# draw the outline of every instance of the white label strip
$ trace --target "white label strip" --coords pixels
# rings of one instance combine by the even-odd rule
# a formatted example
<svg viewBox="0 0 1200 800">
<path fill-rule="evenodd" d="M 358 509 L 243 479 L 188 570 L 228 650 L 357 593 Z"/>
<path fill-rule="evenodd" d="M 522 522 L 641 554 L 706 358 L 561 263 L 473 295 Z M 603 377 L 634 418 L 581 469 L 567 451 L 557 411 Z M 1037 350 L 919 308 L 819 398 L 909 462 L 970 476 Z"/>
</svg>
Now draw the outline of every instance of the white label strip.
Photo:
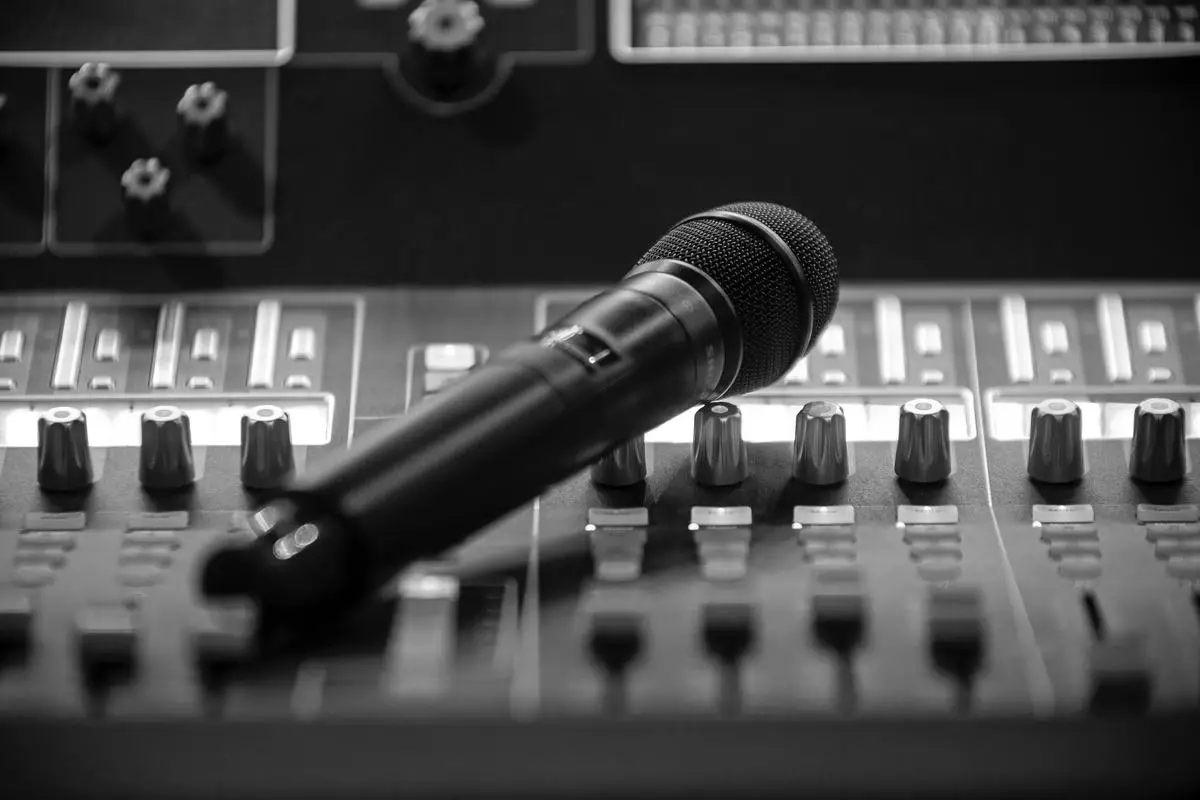
<svg viewBox="0 0 1200 800">
<path fill-rule="evenodd" d="M 279 301 L 268 300 L 259 302 L 256 312 L 255 328 L 248 379 L 248 386 L 253 389 L 265 389 L 273 386 L 281 319 L 281 305 Z"/>
<path fill-rule="evenodd" d="M 1112 382 L 1129 382 L 1132 378 L 1132 366 L 1125 314 L 1121 297 L 1116 294 L 1104 294 L 1097 299 L 1097 312 L 1103 352 L 1108 380 Z"/>
<path fill-rule="evenodd" d="M 901 300 L 894 296 L 887 296 L 876 299 L 875 306 L 876 328 L 880 375 L 884 384 L 903 384 L 906 377 L 905 341 Z"/>
<path fill-rule="evenodd" d="M 174 389 L 177 376 L 185 310 L 184 302 L 164 303 L 159 312 L 150 383 L 152 389 Z"/>
<path fill-rule="evenodd" d="M 1024 298 L 1019 295 L 1006 295 L 1000 299 L 1000 317 L 1006 357 L 1010 380 L 1014 383 L 1028 383 L 1033 381 L 1035 377 L 1034 364 L 1026 304 Z"/>
<path fill-rule="evenodd" d="M 88 307 L 86 303 L 77 301 L 68 304 L 65 310 L 56 360 L 52 378 L 52 388 L 57 389 L 75 389 L 82 359 L 88 315 Z"/>
</svg>

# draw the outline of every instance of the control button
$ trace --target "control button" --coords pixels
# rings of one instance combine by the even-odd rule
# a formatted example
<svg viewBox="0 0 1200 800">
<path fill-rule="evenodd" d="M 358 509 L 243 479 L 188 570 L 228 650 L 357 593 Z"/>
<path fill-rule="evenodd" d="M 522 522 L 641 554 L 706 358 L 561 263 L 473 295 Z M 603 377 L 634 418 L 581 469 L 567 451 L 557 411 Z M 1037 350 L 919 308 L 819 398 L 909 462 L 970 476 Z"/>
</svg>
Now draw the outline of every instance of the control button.
<svg viewBox="0 0 1200 800">
<path fill-rule="evenodd" d="M 135 159 L 123 174 L 120 181 L 123 193 L 127 221 L 132 231 L 141 237 L 152 237 L 165 226 L 169 218 L 169 193 L 171 173 L 157 158 Z"/>
<path fill-rule="evenodd" d="M 894 466 L 896 475 L 902 479 L 913 482 L 926 483 L 938 482 L 948 478 L 952 470 L 952 465 L 948 410 L 940 402 L 930 399 L 913 399 L 901 405 L 898 436 Z"/>
<path fill-rule="evenodd" d="M 430 51 L 445 53 L 461 51 L 473 45 L 484 26 L 484 21 L 475 2 L 468 0 L 425 0 L 409 15 L 409 38 Z"/>
<path fill-rule="evenodd" d="M 1061 368 L 1051 369 L 1049 376 L 1050 382 L 1056 384 L 1069 384 L 1075 379 L 1072 370 Z"/>
<path fill-rule="evenodd" d="M 228 94 L 211 82 L 190 85 L 177 103 L 177 115 L 185 148 L 194 159 L 203 162 L 215 161 L 225 152 L 228 142 Z"/>
<path fill-rule="evenodd" d="M 1151 398 L 1140 403 L 1135 410 L 1130 462 L 1130 477 L 1140 481 L 1158 483 L 1181 481 L 1187 470 L 1186 431 L 1185 413 L 1181 405 L 1173 400 L 1162 398 Z"/>
<path fill-rule="evenodd" d="M 0 377 L 0 391 L 5 391 L 10 392 L 16 389 L 16 381 L 10 377 Z"/>
<path fill-rule="evenodd" d="M 928 626 L 929 644 L 934 662 L 943 671 L 961 678 L 968 678 L 976 672 L 982 662 L 986 631 L 982 595 L 976 587 L 931 587 L 928 599 Z"/>
<path fill-rule="evenodd" d="M 190 485 L 196 479 L 189 418 L 180 408 L 172 406 L 157 406 L 142 414 L 139 478 L 143 486 L 149 489 L 177 489 Z"/>
<path fill-rule="evenodd" d="M 936 322 L 921 322 L 916 325 L 914 331 L 914 346 L 918 354 L 924 356 L 933 356 L 942 354 L 942 333 L 941 328 Z"/>
<path fill-rule="evenodd" d="M 9 329 L 0 334 L 0 363 L 17 363 L 21 361 L 24 347 L 24 331 L 17 329 Z"/>
<path fill-rule="evenodd" d="M 848 380 L 846 373 L 840 370 L 827 370 L 822 373 L 822 384 L 829 386 L 838 386 L 845 385 Z"/>
<path fill-rule="evenodd" d="M 939 385 L 943 383 L 945 379 L 944 373 L 940 370 L 934 369 L 925 369 L 920 372 L 919 378 L 922 385 Z"/>
<path fill-rule="evenodd" d="M 1138 324 L 1138 341 L 1144 353 L 1149 354 L 1163 354 L 1167 348 L 1166 331 L 1163 322 L 1159 320 L 1144 320 Z"/>
<path fill-rule="evenodd" d="M 1082 432 L 1082 417 L 1078 405 L 1067 399 L 1050 399 L 1040 403 L 1031 411 L 1029 454 L 1027 462 L 1027 471 L 1030 478 L 1035 481 L 1058 484 L 1075 482 L 1082 478 L 1086 471 Z"/>
<path fill-rule="evenodd" d="M 714 602 L 705 602 L 702 608 L 702 637 L 705 648 L 708 653 L 727 666 L 735 666 L 750 652 L 754 645 L 757 625 L 757 611 L 754 605 L 746 602 Z"/>
<path fill-rule="evenodd" d="M 219 351 L 219 332 L 212 328 L 201 328 L 196 331 L 193 338 L 191 357 L 192 361 L 215 361 Z"/>
<path fill-rule="evenodd" d="M 849 567 L 842 571 L 822 571 L 817 574 L 816 587 L 811 599 L 812 629 L 818 642 L 837 653 L 848 654 L 861 643 L 866 625 L 867 613 L 866 595 L 863 590 L 861 574 L 857 567 Z"/>
<path fill-rule="evenodd" d="M 72 117 L 87 138 L 98 144 L 103 143 L 111 138 L 117 126 L 116 91 L 120 82 L 120 74 L 107 64 L 89 62 L 84 64 L 69 78 L 70 104 Z"/>
<path fill-rule="evenodd" d="M 115 604 L 96 604 L 87 606 L 79 612 L 76 621 L 76 634 L 80 660 L 85 671 L 101 668 L 129 669 L 134 665 L 138 631 L 133 612 L 124 606 Z"/>
<path fill-rule="evenodd" d="M 1043 322 L 1040 328 L 1040 338 L 1043 351 L 1048 355 L 1060 355 L 1066 353 L 1069 346 L 1067 329 L 1065 323 L 1056 320 Z"/>
<path fill-rule="evenodd" d="M 37 475 L 39 486 L 48 491 L 77 491 L 90 486 L 93 481 L 93 473 L 85 414 L 77 408 L 59 407 L 48 411 L 38 419 L 38 460 Z"/>
<path fill-rule="evenodd" d="M 617 446 L 603 456 L 590 469 L 592 482 L 604 486 L 620 487 L 633 485 L 645 480 L 647 473 L 644 436 L 640 435 Z"/>
<path fill-rule="evenodd" d="M 120 334 L 117 329 L 107 328 L 101 330 L 97 336 L 94 352 L 94 357 L 97 362 L 115 362 L 119 360 L 120 350 Z"/>
<path fill-rule="evenodd" d="M 1138 636 L 1127 634 L 1108 635 L 1094 645 L 1090 654 L 1090 663 L 1092 687 L 1091 709 L 1094 713 L 1127 712 L 1143 712 L 1149 707 L 1152 693 L 1152 680 L 1143 641 Z"/>
<path fill-rule="evenodd" d="M 30 595 L 16 586 L 0 585 L 0 655 L 9 652 L 26 650 L 29 646 L 32 634 L 34 607 Z"/>
<path fill-rule="evenodd" d="M 209 390 L 213 388 L 214 384 L 211 377 L 202 375 L 195 375 L 190 377 L 187 382 L 187 388 L 195 390 Z"/>
<path fill-rule="evenodd" d="M 471 344 L 453 343 L 427 344 L 424 349 L 424 363 L 427 370 L 438 371 L 461 372 L 472 369 L 477 363 L 475 348 Z"/>
<path fill-rule="evenodd" d="M 593 658 L 611 676 L 623 676 L 641 653 L 644 641 L 644 615 L 635 609 L 622 610 L 596 610 L 591 615 L 588 637 L 588 648 Z"/>
<path fill-rule="evenodd" d="M 316 350 L 316 331 L 310 327 L 297 327 L 291 332 L 288 355 L 289 359 L 296 361 L 310 361 L 315 358 Z"/>
<path fill-rule="evenodd" d="M 1172 371 L 1166 367 L 1156 366 L 1147 368 L 1147 380 L 1151 383 L 1167 383 L 1172 381 L 1173 377 Z"/>
<path fill-rule="evenodd" d="M 285 379 L 285 388 L 306 390 L 312 388 L 312 380 L 306 375 L 298 374 L 288 375 Z"/>
<path fill-rule="evenodd" d="M 845 480 L 849 473 L 844 412 L 839 404 L 827 401 L 811 401 L 803 406 L 796 416 L 792 474 L 795 479 L 803 483 L 822 486 L 839 483 Z"/>
<path fill-rule="evenodd" d="M 89 388 L 93 390 L 104 391 L 111 391 L 115 389 L 115 382 L 111 376 L 106 376 L 98 375 L 91 378 L 88 384 Z"/>
<path fill-rule="evenodd" d="M 716 402 L 701 407 L 695 414 L 692 453 L 691 473 L 696 482 L 708 486 L 727 486 L 739 483 L 748 477 L 749 471 L 746 445 L 742 439 L 740 411 L 736 405 L 726 402 Z"/>
<path fill-rule="evenodd" d="M 198 609 L 195 616 L 190 620 L 189 634 L 193 655 L 202 668 L 224 667 L 243 660 L 254 650 L 257 615 L 253 606 L 233 601 Z"/>
<path fill-rule="evenodd" d="M 829 357 L 839 357 L 844 355 L 846 349 L 844 328 L 839 324 L 830 324 L 818 340 L 818 351 L 823 355 Z"/>
<path fill-rule="evenodd" d="M 244 486 L 257 489 L 277 488 L 294 472 L 294 459 L 288 414 L 281 408 L 273 405 L 262 405 L 253 408 L 243 416 L 241 423 L 241 479 Z"/>
</svg>

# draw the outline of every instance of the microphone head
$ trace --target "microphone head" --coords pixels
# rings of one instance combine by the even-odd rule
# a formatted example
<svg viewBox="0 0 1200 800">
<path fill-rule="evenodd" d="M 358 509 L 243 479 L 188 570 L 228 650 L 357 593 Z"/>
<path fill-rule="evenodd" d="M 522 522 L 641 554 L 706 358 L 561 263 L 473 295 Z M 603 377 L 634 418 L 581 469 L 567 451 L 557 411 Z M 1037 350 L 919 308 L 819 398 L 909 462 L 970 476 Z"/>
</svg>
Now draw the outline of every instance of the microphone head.
<svg viewBox="0 0 1200 800">
<path fill-rule="evenodd" d="M 742 202 L 722 206 L 686 219 L 667 232 L 637 264 L 666 259 L 682 261 L 707 274 L 727 294 L 741 327 L 743 349 L 740 370 L 726 394 L 737 395 L 765 387 L 781 379 L 798 359 L 807 354 L 834 314 L 839 298 L 839 277 L 836 257 L 826 237 L 810 220 L 790 208 L 766 202 Z"/>
</svg>

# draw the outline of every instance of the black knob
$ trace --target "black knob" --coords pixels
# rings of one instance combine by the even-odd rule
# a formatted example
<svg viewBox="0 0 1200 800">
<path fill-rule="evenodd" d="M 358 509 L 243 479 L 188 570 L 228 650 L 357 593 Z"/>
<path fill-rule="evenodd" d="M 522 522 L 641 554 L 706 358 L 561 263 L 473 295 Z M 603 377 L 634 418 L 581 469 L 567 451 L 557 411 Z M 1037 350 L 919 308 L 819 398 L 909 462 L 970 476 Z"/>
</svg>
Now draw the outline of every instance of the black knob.
<svg viewBox="0 0 1200 800">
<path fill-rule="evenodd" d="M 1027 472 L 1030 478 L 1036 481 L 1057 484 L 1074 482 L 1082 478 L 1086 471 L 1082 433 L 1081 411 L 1076 403 L 1065 399 L 1050 399 L 1037 404 L 1031 412 L 1029 452 L 1027 464 Z"/>
<path fill-rule="evenodd" d="M 894 469 L 899 478 L 913 482 L 922 483 L 940 482 L 948 478 L 952 470 L 951 447 L 949 425 L 949 412 L 942 403 L 931 399 L 915 399 L 904 403 L 901 409 Z"/>
<path fill-rule="evenodd" d="M 146 489 L 176 489 L 186 487 L 195 481 L 195 471 L 189 418 L 180 408 L 172 406 L 158 406 L 142 414 L 139 479 Z"/>
<path fill-rule="evenodd" d="M 42 489 L 52 491 L 74 491 L 84 489 L 93 483 L 93 473 L 85 414 L 77 408 L 60 407 L 49 410 L 38 419 L 38 453 L 37 480 Z"/>
<path fill-rule="evenodd" d="M 1140 403 L 1135 411 L 1130 463 L 1130 476 L 1142 482 L 1164 483 L 1181 481 L 1187 472 L 1186 421 L 1184 408 L 1176 401 L 1164 398 L 1151 398 Z"/>
<path fill-rule="evenodd" d="M 645 480 L 647 473 L 644 436 L 639 436 L 622 443 L 606 454 L 591 467 L 591 478 L 594 483 L 605 486 L 620 487 L 633 485 Z"/>
<path fill-rule="evenodd" d="M 742 438 L 741 412 L 736 405 L 723 401 L 704 405 L 695 413 L 691 473 L 696 482 L 708 486 L 727 486 L 739 483 L 748 477 L 749 471 L 746 445 Z"/>
<path fill-rule="evenodd" d="M 241 480 L 246 487 L 257 489 L 270 489 L 280 486 L 294 471 L 294 459 L 288 414 L 281 408 L 273 405 L 262 405 L 252 409 L 241 418 Z"/>
</svg>

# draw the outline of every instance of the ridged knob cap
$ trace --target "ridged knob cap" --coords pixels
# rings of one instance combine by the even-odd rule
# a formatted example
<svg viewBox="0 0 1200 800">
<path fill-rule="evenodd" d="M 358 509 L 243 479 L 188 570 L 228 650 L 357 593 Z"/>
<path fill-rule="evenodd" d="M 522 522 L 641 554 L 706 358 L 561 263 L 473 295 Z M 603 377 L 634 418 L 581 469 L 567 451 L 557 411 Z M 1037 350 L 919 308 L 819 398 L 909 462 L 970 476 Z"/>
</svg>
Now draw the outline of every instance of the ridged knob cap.
<svg viewBox="0 0 1200 800">
<path fill-rule="evenodd" d="M 142 414 L 139 478 L 143 486 L 149 489 L 178 489 L 189 485 L 195 481 L 194 459 L 191 441 L 190 423 L 187 414 L 176 406 L 157 406 Z"/>
<path fill-rule="evenodd" d="M 78 409 L 69 407 L 52 408 L 38 419 L 38 443 L 37 480 L 42 489 L 53 491 L 74 491 L 84 489 L 93 483 L 93 473 L 85 414 Z"/>
<path fill-rule="evenodd" d="M 1086 472 L 1082 431 L 1082 419 L 1080 409 L 1076 403 L 1065 399 L 1048 399 L 1035 406 L 1031 413 L 1029 451 L 1027 470 L 1029 477 L 1033 480 L 1045 483 L 1068 483 L 1080 480 Z"/>
<path fill-rule="evenodd" d="M 845 481 L 849 471 L 846 439 L 845 418 L 841 405 L 827 401 L 811 401 L 803 406 L 796 418 L 794 443 L 793 476 L 798 481 L 812 485 L 829 485 Z"/>
<path fill-rule="evenodd" d="M 742 437 L 742 420 L 740 411 L 736 405 L 726 402 L 715 402 L 701 407 L 695 414 L 691 472 L 697 483 L 709 486 L 725 486 L 737 484 L 746 479 L 749 473 L 747 449 Z"/>
<path fill-rule="evenodd" d="M 287 413 L 278 405 L 263 405 L 250 409 L 241 419 L 241 481 L 247 488 L 269 489 L 279 487 L 294 471 L 294 456 L 290 433 L 290 422 Z"/>
<path fill-rule="evenodd" d="M 591 466 L 591 478 L 594 484 L 607 486 L 620 487 L 633 485 L 645 480 L 647 473 L 644 436 L 640 435 L 620 444 Z"/>
<path fill-rule="evenodd" d="M 1130 463 L 1130 476 L 1139 481 L 1159 483 L 1182 481 L 1187 471 L 1186 424 L 1185 410 L 1178 402 L 1164 398 L 1151 398 L 1140 403 L 1135 411 Z"/>
<path fill-rule="evenodd" d="M 409 15 L 409 32 L 410 40 L 418 42 L 430 51 L 451 52 L 463 49 L 474 43 L 485 25 L 477 3 L 467 0 L 425 0 Z"/>
<path fill-rule="evenodd" d="M 946 480 L 952 472 L 951 448 L 948 411 L 943 404 L 935 400 L 922 398 L 908 401 L 901 406 L 898 435 L 894 466 L 896 475 L 903 480 L 920 483 L 932 483 Z"/>
</svg>

